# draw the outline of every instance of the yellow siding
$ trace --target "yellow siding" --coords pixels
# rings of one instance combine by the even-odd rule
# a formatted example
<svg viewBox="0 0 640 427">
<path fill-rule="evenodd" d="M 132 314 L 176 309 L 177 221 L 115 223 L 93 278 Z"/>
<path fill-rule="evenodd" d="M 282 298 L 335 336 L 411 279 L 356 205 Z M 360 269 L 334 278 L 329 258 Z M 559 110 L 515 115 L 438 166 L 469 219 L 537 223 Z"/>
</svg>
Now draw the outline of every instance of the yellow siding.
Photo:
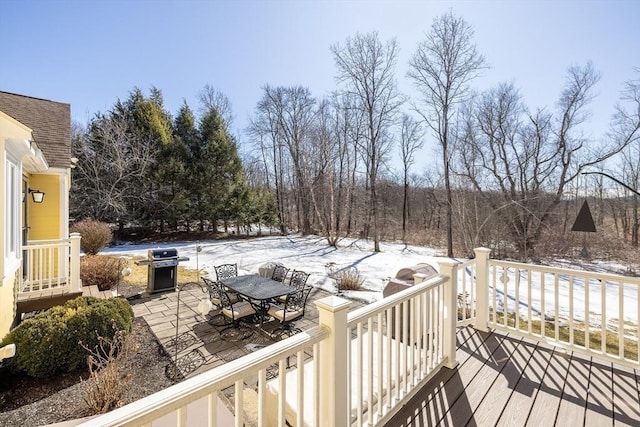
<svg viewBox="0 0 640 427">
<path fill-rule="evenodd" d="M 67 236 L 62 236 L 62 231 L 61 220 L 62 216 L 61 191 L 62 193 L 61 178 L 59 175 L 52 175 L 36 174 L 29 177 L 29 187 L 44 192 L 45 196 L 44 202 L 39 204 L 33 203 L 31 196 L 28 197 L 29 203 L 28 209 L 30 230 L 29 231 L 29 240 L 38 240 L 61 239 Z"/>
<path fill-rule="evenodd" d="M 5 255 L 5 221 L 7 221 L 5 215 L 8 201 L 5 192 L 5 181 L 6 177 L 5 164 L 6 159 L 3 141 L 4 141 L 4 136 L 2 133 L 2 118 L 0 115 L 0 281 L 5 277 L 7 267 L 4 263 Z M 4 303 L 3 305 L 2 293 L 0 293 L 0 314 L 6 310 Z M 0 282 L 0 286 L 3 284 Z"/>
<path fill-rule="evenodd" d="M 13 322 L 15 313 L 16 289 L 14 286 L 15 280 L 15 275 L 11 275 L 6 277 L 3 284 L 0 287 L 0 300 L 1 304 L 0 309 L 0 340 L 8 333 Z"/>
<path fill-rule="evenodd" d="M 20 266 L 12 263 L 10 266 L 5 264 L 4 241 L 5 243 L 5 214 L 7 207 L 5 206 L 8 201 L 5 192 L 5 181 L 6 173 L 5 169 L 6 153 L 7 148 L 6 143 L 9 139 L 15 139 L 25 141 L 31 140 L 31 130 L 19 122 L 0 111 L 0 340 L 5 336 L 13 322 L 15 313 L 16 304 L 16 276 Z"/>
</svg>

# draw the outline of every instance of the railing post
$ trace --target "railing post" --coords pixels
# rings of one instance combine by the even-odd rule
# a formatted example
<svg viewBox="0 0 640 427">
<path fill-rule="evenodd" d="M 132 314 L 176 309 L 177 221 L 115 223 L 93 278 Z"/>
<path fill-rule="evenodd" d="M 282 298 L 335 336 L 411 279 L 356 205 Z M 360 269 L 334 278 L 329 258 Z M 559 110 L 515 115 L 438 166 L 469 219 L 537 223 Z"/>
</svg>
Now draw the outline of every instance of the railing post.
<svg viewBox="0 0 640 427">
<path fill-rule="evenodd" d="M 318 406 L 320 425 L 330 427 L 340 427 L 349 422 L 347 405 L 348 395 L 347 383 L 348 373 L 347 345 L 348 341 L 347 328 L 347 314 L 351 302 L 335 296 L 331 296 L 315 301 L 319 314 L 319 324 L 326 326 L 331 330 L 330 337 L 320 342 L 319 351 L 319 369 L 320 393 Z"/>
<path fill-rule="evenodd" d="M 476 264 L 476 317 L 474 327 L 478 330 L 487 332 L 488 328 L 487 324 L 489 315 L 488 305 L 489 303 L 489 273 L 488 262 L 491 251 L 491 249 L 480 247 L 481 248 L 474 248 Z"/>
<path fill-rule="evenodd" d="M 440 274 L 449 278 L 444 285 L 443 306 L 443 319 L 444 323 L 443 332 L 443 354 L 447 361 L 444 366 L 452 369 L 457 366 L 456 353 L 456 346 L 457 310 L 457 286 L 458 282 L 457 278 L 458 262 L 451 259 L 439 261 Z"/>
<path fill-rule="evenodd" d="M 80 233 L 70 233 L 69 239 L 70 243 L 70 259 L 69 270 L 70 292 L 82 291 L 82 285 L 80 277 L 80 245 L 81 237 Z"/>
</svg>

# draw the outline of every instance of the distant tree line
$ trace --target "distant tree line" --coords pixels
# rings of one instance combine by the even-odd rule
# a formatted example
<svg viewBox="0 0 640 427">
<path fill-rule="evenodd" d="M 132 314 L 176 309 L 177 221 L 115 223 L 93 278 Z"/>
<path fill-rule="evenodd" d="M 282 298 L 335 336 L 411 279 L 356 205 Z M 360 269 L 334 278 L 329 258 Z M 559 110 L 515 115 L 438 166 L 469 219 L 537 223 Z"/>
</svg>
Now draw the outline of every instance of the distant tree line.
<svg viewBox="0 0 640 427">
<path fill-rule="evenodd" d="M 447 255 L 470 254 L 473 248 L 484 244 L 512 257 L 526 258 L 567 251 L 587 238 L 569 232 L 578 199 L 589 199 L 602 226 L 607 232 L 601 243 L 625 240 L 638 247 L 638 196 L 604 190 L 606 183 L 581 178 L 582 171 L 614 167 L 615 173 L 632 188 L 640 188 L 640 70 L 625 84 L 608 131 L 597 140 L 586 135 L 583 126 L 589 119 L 589 105 L 600 77 L 591 63 L 571 66 L 553 108 L 530 110 L 515 85 L 506 82 L 484 90 L 475 89 L 472 82 L 489 67 L 473 42 L 473 28 L 450 12 L 436 18 L 409 61 L 407 76 L 419 94 L 414 100 L 398 92 L 396 74 L 398 47 L 395 38 L 383 41 L 376 32 L 354 35 L 330 47 L 336 66 L 336 90 L 317 98 L 307 87 L 265 85 L 246 130 L 247 143 L 241 148 L 228 130 L 233 118 L 230 100 L 208 85 L 201 94 L 201 113 L 197 119 L 185 103 L 174 120 L 164 109 L 160 91 L 154 88 L 147 98 L 136 88 L 125 102 L 117 102 L 110 112 L 96 115 L 85 131 L 77 132 L 73 151 L 80 160 L 73 174 L 73 207 L 76 216 L 90 216 L 116 222 L 152 224 L 156 227 L 217 228 L 217 224 L 277 224 L 283 234 L 290 230 L 323 235 L 331 246 L 347 235 L 372 239 L 378 252 L 380 240 L 402 240 L 408 243 L 446 246 Z M 423 171 L 412 170 L 427 138 L 433 138 L 439 152 Z"/>
<path fill-rule="evenodd" d="M 197 119 L 185 101 L 174 120 L 164 108 L 160 89 L 152 88 L 148 97 L 136 87 L 126 101 L 118 101 L 109 112 L 96 114 L 85 129 L 74 129 L 73 152 L 78 161 L 72 173 L 71 214 L 75 219 L 92 218 L 115 224 L 121 229 L 127 226 L 150 228 L 161 232 L 167 230 L 190 229 L 218 231 L 218 225 L 248 226 L 252 224 L 276 224 L 276 211 L 274 201 L 268 188 L 250 186 L 245 179 L 235 140 L 229 131 L 224 108 L 204 102 L 201 116 Z M 215 93 L 210 87 L 205 87 L 202 98 Z"/>
</svg>

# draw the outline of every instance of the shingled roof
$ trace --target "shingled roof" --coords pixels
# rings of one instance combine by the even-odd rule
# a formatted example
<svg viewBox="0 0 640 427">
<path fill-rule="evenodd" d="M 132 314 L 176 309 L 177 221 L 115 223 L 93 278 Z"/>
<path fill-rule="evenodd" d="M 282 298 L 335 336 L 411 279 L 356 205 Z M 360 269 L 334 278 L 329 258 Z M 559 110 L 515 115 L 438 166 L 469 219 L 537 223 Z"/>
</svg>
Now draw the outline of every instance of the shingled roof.
<svg viewBox="0 0 640 427">
<path fill-rule="evenodd" d="M 53 101 L 0 91 L 0 110 L 32 129 L 35 142 L 42 151 L 49 167 L 70 168 L 71 148 L 71 132 L 70 105 Z"/>
</svg>

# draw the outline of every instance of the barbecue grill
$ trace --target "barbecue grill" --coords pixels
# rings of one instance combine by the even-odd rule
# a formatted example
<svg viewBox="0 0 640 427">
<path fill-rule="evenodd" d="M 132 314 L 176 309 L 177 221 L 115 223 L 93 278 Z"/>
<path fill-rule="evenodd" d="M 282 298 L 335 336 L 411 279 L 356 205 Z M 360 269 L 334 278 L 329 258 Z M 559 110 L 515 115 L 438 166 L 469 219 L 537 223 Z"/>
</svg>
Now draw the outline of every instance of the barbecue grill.
<svg viewBox="0 0 640 427">
<path fill-rule="evenodd" d="M 154 293 L 166 291 L 173 291 L 177 286 L 177 269 L 179 262 L 189 260 L 189 257 L 179 257 L 177 248 L 169 248 L 167 249 L 150 249 L 146 260 L 136 262 L 137 265 L 148 265 L 148 280 L 147 289 L 148 293 Z"/>
<path fill-rule="evenodd" d="M 424 281 L 439 274 L 431 265 L 425 263 L 421 263 L 416 265 L 400 269 L 396 274 L 395 278 L 391 278 L 383 290 L 383 297 L 387 297 Z M 392 337 L 404 342 L 402 321 L 403 317 L 403 309 L 401 305 L 399 309 L 399 327 L 400 335 L 396 338 L 396 333 L 395 322 L 396 316 L 395 312 L 396 308 L 392 308 L 390 317 L 388 320 L 392 333 Z M 407 325 L 407 335 L 409 336 L 410 325 Z M 410 307 L 407 311 L 407 317 L 410 313 Z M 426 303 L 429 304 L 429 296 Z"/>
</svg>

